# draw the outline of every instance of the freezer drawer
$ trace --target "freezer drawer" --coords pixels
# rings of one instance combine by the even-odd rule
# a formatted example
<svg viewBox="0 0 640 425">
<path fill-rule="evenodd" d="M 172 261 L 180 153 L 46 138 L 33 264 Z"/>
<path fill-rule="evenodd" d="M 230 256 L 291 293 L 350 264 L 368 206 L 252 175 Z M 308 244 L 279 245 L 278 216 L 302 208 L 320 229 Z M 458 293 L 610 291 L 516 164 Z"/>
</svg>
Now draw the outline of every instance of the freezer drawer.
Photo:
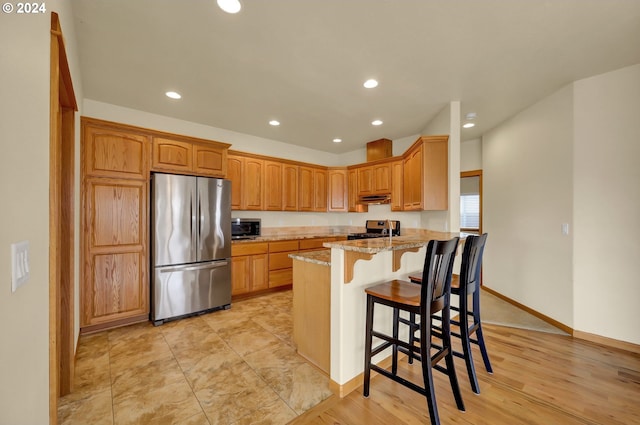
<svg viewBox="0 0 640 425">
<path fill-rule="evenodd" d="M 231 304 L 231 259 L 186 265 L 157 267 L 154 270 L 152 322 L 157 325 L 166 319 L 174 318 L 216 308 L 223 307 Z"/>
</svg>

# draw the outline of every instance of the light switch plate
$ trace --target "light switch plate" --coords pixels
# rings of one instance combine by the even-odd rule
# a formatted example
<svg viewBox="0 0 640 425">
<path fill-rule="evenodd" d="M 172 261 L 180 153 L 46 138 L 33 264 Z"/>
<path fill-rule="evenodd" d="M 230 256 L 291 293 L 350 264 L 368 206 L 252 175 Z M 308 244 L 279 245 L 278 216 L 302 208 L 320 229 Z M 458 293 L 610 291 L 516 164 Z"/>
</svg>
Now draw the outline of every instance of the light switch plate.
<svg viewBox="0 0 640 425">
<path fill-rule="evenodd" d="M 12 267 L 12 292 L 16 291 L 18 287 L 24 284 L 29 280 L 30 271 L 29 256 L 29 241 L 21 241 L 11 245 Z"/>
</svg>

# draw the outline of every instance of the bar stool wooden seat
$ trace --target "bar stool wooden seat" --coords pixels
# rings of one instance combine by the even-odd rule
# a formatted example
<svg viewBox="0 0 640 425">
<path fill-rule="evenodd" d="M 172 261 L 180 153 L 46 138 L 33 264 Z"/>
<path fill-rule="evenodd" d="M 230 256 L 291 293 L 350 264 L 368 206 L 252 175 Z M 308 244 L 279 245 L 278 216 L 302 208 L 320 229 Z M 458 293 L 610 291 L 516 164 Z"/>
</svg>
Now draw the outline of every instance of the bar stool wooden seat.
<svg viewBox="0 0 640 425">
<path fill-rule="evenodd" d="M 458 306 L 452 305 L 450 309 L 459 312 L 458 320 L 451 319 L 450 323 L 459 328 L 459 332 L 450 331 L 451 335 L 461 339 L 463 352 L 453 350 L 453 355 L 463 359 L 464 358 L 472 390 L 479 395 L 480 391 L 473 360 L 471 347 L 472 343 L 479 346 L 485 367 L 489 373 L 494 373 L 489 359 L 483 334 L 480 312 L 480 278 L 483 253 L 487 238 L 487 233 L 480 236 L 468 236 L 465 241 L 462 257 L 461 272 L 452 276 L 451 293 L 457 295 L 459 300 Z M 422 275 L 410 275 L 409 279 L 414 283 L 422 283 Z M 443 332 L 443 327 L 433 324 L 433 332 Z M 469 295 L 472 299 L 472 309 L 469 308 Z M 410 342 L 419 341 L 419 338 L 410 338 Z M 409 322 L 416 323 L 415 318 L 410 317 Z M 420 325 L 415 325 L 414 332 L 418 329 Z M 433 319 L 439 321 L 438 316 Z M 475 334 L 475 338 L 471 337 Z"/>
<path fill-rule="evenodd" d="M 382 283 L 366 289 L 367 299 L 364 382 L 363 395 L 369 397 L 371 369 L 425 396 L 432 425 L 439 425 L 439 419 L 433 380 L 433 368 L 448 375 L 458 410 L 465 410 L 455 371 L 449 332 L 450 307 L 450 289 L 453 264 L 459 238 L 447 241 L 430 241 L 428 245 L 423 270 L 425 284 L 419 286 L 407 281 L 395 280 Z M 420 317 L 422 322 L 430 325 L 420 327 L 420 338 L 422 342 L 419 346 L 399 339 L 399 314 L 401 310 Z M 423 383 L 423 387 L 398 375 L 398 351 L 411 353 L 412 358 L 421 360 Z M 373 330 L 374 308 L 377 303 L 393 308 L 392 336 Z M 390 347 L 392 348 L 392 361 L 391 372 L 372 363 L 372 357 Z M 441 331 L 437 333 L 442 342 L 435 349 L 432 345 L 432 316 L 441 311 L 442 319 Z M 384 340 L 376 347 L 372 347 L 374 337 Z M 444 358 L 446 367 L 439 364 Z"/>
</svg>

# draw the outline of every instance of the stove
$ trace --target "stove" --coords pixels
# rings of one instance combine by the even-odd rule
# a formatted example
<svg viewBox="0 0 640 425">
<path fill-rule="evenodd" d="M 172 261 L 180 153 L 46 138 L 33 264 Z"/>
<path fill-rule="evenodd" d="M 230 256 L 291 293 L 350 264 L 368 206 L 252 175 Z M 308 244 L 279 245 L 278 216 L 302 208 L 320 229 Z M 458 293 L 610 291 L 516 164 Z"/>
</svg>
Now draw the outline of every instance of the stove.
<svg viewBox="0 0 640 425">
<path fill-rule="evenodd" d="M 389 223 L 392 231 L 392 236 L 400 236 L 400 222 L 396 220 L 375 220 L 366 220 L 366 233 L 352 233 L 347 236 L 347 240 L 353 240 L 374 238 L 378 238 L 388 236 Z"/>
</svg>

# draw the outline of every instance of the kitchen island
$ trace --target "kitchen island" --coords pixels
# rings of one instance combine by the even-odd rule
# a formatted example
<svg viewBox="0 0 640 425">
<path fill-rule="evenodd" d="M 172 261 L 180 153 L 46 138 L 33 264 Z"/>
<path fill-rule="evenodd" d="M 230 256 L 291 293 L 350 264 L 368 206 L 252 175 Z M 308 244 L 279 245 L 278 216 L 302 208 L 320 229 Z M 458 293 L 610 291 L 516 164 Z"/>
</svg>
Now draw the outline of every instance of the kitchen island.
<svg viewBox="0 0 640 425">
<path fill-rule="evenodd" d="M 424 231 L 406 236 L 393 237 L 391 241 L 387 238 L 326 242 L 324 246 L 331 249 L 330 255 L 311 252 L 290 254 L 294 261 L 294 279 L 293 283 L 294 299 L 294 340 L 299 347 L 309 350 L 308 342 L 319 339 L 322 334 L 329 343 L 329 373 L 333 392 L 343 397 L 362 384 L 362 373 L 364 369 L 364 350 L 366 303 L 365 288 L 390 279 L 406 279 L 409 274 L 422 270 L 428 242 L 433 239 L 444 241 L 460 235 L 456 233 Z M 309 327 L 305 328 L 302 321 L 305 314 L 304 307 L 296 312 L 296 295 L 311 292 L 325 292 L 325 297 L 315 297 L 314 311 L 329 315 L 329 320 L 317 320 L 315 334 L 309 332 Z M 391 332 L 392 316 L 391 308 L 376 308 L 374 327 L 384 332 Z M 300 352 L 307 358 L 327 358 L 316 346 L 315 352 Z M 373 358 L 376 363 L 384 363 L 391 353 L 389 348 Z M 318 272 L 310 273 L 308 263 L 321 268 L 312 267 Z M 329 326 L 328 335 L 320 328 Z M 308 330 L 296 334 L 296 328 Z M 328 306 L 324 299 L 330 299 Z"/>
</svg>

